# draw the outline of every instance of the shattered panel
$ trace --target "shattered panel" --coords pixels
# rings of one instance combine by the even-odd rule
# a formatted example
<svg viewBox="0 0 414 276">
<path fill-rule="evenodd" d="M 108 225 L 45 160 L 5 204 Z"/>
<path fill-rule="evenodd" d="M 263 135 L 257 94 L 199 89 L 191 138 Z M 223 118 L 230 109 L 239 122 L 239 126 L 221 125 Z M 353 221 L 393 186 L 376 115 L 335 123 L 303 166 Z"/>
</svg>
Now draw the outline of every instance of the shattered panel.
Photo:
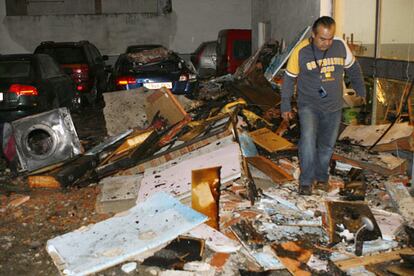
<svg viewBox="0 0 414 276">
<path fill-rule="evenodd" d="M 374 229 L 371 231 L 364 231 L 360 233 L 361 240 L 365 241 L 374 240 L 382 237 L 379 227 L 370 209 L 366 203 L 362 202 L 329 201 L 325 201 L 328 217 L 330 242 L 337 243 L 344 239 L 347 241 L 353 240 L 358 230 L 364 225 L 363 221 L 363 217 L 368 218 L 373 223 Z"/>
<path fill-rule="evenodd" d="M 47 242 L 47 251 L 62 274 L 71 275 L 84 275 L 94 273 L 139 256 L 149 251 L 165 244 L 182 234 L 187 232 L 205 221 L 206 217 L 181 204 L 175 198 L 163 193 L 157 193 L 147 201 L 134 207 L 125 213 L 90 226 L 81 228 L 77 230 L 52 239 Z"/>
<path fill-rule="evenodd" d="M 145 171 L 137 202 L 141 202 L 151 195 L 155 193 L 163 191 L 176 196 L 183 196 L 191 191 L 191 172 L 192 170 L 218 166 L 222 166 L 221 175 L 221 179 L 223 183 L 233 179 L 239 178 L 241 174 L 240 167 L 240 151 L 238 143 L 232 143 L 222 147 L 210 153 L 199 155 L 181 162 L 177 164 L 176 162 L 172 161 L 173 166 L 165 169 L 161 168 L 153 168 Z"/>
<path fill-rule="evenodd" d="M 372 146 L 388 128 L 391 124 L 384 124 L 382 125 L 362 125 L 350 126 L 346 127 L 344 131 L 340 134 L 339 140 L 350 140 L 355 144 L 367 147 Z M 377 144 L 385 144 L 390 143 L 398 139 L 410 136 L 413 132 L 413 126 L 409 125 L 409 122 L 401 123 L 394 124 L 388 132 Z"/>
</svg>

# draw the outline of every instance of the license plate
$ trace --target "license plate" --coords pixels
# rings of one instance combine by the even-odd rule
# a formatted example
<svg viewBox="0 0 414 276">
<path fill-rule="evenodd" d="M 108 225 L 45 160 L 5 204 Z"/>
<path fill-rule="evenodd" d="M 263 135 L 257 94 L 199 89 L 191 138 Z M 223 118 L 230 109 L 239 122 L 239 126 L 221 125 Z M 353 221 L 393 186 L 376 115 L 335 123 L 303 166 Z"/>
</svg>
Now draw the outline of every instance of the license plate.
<svg viewBox="0 0 414 276">
<path fill-rule="evenodd" d="M 3 93 L 0 93 L 0 101 L 3 101 Z"/>
<path fill-rule="evenodd" d="M 144 83 L 144 87 L 145 87 L 149 89 L 159 89 L 163 87 L 165 87 L 169 89 L 173 88 L 172 87 L 172 83 L 170 82 L 161 82 L 159 83 Z"/>
</svg>

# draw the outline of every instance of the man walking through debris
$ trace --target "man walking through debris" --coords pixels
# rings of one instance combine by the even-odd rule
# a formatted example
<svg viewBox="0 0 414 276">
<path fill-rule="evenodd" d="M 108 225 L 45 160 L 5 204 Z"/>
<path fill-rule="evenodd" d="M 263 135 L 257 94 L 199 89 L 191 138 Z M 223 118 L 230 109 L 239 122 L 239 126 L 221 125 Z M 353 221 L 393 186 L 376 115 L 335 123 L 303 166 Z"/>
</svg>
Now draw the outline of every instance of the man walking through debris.
<svg viewBox="0 0 414 276">
<path fill-rule="evenodd" d="M 299 193 L 303 195 L 311 195 L 313 183 L 327 189 L 329 176 L 328 169 L 337 137 L 342 114 L 343 98 L 343 76 L 345 71 L 350 78 L 351 84 L 359 96 L 365 97 L 366 93 L 360 66 L 344 41 L 334 36 L 335 30 L 335 21 L 330 17 L 324 16 L 317 19 L 312 26 L 312 37 L 300 42 L 293 51 L 288 63 L 281 92 L 282 96 L 281 109 L 283 119 L 288 120 L 294 118 L 291 109 L 291 102 L 296 80 L 297 84 L 297 95 L 298 113 L 300 125 L 299 156 L 301 173 L 299 180 Z"/>
</svg>

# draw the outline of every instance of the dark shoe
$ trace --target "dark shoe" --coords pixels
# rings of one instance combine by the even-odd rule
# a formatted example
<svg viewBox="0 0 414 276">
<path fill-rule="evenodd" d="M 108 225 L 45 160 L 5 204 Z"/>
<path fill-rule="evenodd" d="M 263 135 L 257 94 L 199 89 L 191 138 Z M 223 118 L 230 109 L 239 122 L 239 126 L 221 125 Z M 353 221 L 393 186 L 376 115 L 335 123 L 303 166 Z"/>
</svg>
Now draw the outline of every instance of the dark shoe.
<svg viewBox="0 0 414 276">
<path fill-rule="evenodd" d="M 329 183 L 325 181 L 316 181 L 314 185 L 314 188 L 320 190 L 327 192 L 328 192 Z"/>
<path fill-rule="evenodd" d="M 309 186 L 300 185 L 299 188 L 298 193 L 301 195 L 311 195 L 312 193 L 312 186 L 309 185 Z"/>
</svg>

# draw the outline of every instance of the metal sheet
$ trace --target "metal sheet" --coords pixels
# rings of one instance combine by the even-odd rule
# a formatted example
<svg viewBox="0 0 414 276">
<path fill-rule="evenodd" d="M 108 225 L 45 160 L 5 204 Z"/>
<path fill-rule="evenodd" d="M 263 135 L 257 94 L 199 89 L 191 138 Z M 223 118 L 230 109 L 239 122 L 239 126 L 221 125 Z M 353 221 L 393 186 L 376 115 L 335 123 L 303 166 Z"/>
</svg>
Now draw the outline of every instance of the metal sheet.
<svg viewBox="0 0 414 276">
<path fill-rule="evenodd" d="M 189 231 L 206 220 L 205 216 L 196 212 L 165 193 L 157 193 L 145 202 L 136 206 L 123 214 L 84 228 L 57 237 L 47 242 L 47 250 L 62 274 L 69 275 L 86 275 L 100 271 L 130 259 L 137 258 L 149 251 L 159 247 L 174 239 L 178 236 Z"/>
</svg>

